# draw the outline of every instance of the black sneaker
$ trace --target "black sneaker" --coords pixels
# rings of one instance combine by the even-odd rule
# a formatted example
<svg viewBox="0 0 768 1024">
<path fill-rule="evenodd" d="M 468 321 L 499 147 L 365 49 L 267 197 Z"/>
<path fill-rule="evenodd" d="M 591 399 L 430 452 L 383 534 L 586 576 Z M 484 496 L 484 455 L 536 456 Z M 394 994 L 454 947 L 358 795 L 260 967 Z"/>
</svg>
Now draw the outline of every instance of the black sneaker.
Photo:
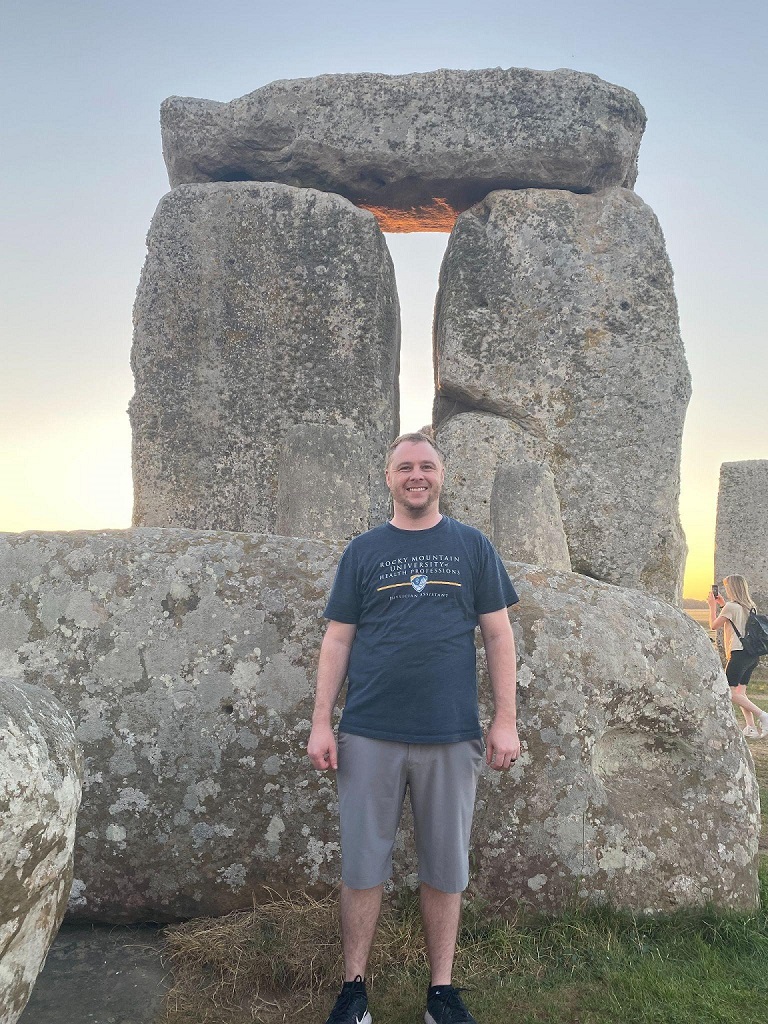
<svg viewBox="0 0 768 1024">
<path fill-rule="evenodd" d="M 359 974 L 353 982 L 345 982 L 328 1019 L 325 1024 L 372 1024 L 372 1019 L 368 1009 L 368 1003 L 365 982 Z"/>
<path fill-rule="evenodd" d="M 427 1010 L 425 1014 L 425 1024 L 477 1024 L 477 1020 L 469 1013 L 459 993 L 466 990 L 447 985 L 429 987 L 427 997 Z"/>
</svg>

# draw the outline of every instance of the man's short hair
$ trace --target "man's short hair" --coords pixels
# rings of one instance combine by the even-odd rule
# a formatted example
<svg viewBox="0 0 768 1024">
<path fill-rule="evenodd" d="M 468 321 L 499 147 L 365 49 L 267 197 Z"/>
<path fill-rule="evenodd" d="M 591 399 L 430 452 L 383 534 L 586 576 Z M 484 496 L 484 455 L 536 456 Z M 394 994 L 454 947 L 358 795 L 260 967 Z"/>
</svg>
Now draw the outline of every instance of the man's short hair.
<svg viewBox="0 0 768 1024">
<path fill-rule="evenodd" d="M 440 463 L 444 465 L 445 461 L 445 456 L 437 444 L 433 436 L 423 431 L 400 434 L 388 447 L 386 454 L 385 468 L 388 468 L 393 454 L 397 447 L 403 442 L 414 443 L 425 442 L 431 446 L 438 456 Z"/>
</svg>

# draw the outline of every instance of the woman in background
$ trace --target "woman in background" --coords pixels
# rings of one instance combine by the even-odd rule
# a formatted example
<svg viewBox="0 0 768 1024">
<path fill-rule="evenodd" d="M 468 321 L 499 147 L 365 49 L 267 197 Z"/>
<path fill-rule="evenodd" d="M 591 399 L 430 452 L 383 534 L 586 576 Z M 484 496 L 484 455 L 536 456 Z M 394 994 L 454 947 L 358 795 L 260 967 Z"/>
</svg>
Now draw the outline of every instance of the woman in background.
<svg viewBox="0 0 768 1024">
<path fill-rule="evenodd" d="M 730 688 L 732 702 L 741 708 L 746 724 L 742 733 L 749 738 L 768 738 L 768 712 L 763 711 L 747 697 L 746 687 L 760 657 L 747 654 L 743 649 L 739 634 L 744 635 L 749 614 L 755 607 L 750 595 L 746 579 L 740 575 L 733 574 L 724 578 L 723 583 L 728 600 L 710 591 L 707 597 L 710 629 L 715 630 L 722 627 L 726 658 L 725 672 Z"/>
</svg>

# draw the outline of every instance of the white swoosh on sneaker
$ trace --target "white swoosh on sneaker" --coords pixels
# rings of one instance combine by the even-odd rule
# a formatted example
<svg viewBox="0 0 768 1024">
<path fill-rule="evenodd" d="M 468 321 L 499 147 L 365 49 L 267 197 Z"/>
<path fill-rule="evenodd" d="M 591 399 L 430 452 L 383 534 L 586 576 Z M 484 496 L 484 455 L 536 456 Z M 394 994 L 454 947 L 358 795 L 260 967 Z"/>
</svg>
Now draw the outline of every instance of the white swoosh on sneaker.
<svg viewBox="0 0 768 1024">
<path fill-rule="evenodd" d="M 356 1024 L 372 1024 L 372 1018 L 369 1012 L 367 1010 L 361 1019 L 355 1016 Z"/>
</svg>

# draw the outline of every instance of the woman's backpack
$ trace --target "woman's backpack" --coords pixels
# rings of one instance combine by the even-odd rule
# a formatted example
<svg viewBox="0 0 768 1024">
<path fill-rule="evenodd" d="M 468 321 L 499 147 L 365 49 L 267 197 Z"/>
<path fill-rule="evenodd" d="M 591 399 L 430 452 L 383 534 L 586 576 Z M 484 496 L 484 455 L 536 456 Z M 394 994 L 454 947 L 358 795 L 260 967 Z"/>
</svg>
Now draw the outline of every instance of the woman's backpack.
<svg viewBox="0 0 768 1024">
<path fill-rule="evenodd" d="M 758 614 L 754 607 L 748 616 L 744 634 L 740 634 L 733 621 L 731 624 L 742 645 L 743 650 L 750 655 L 760 657 L 768 654 L 768 616 Z"/>
</svg>

